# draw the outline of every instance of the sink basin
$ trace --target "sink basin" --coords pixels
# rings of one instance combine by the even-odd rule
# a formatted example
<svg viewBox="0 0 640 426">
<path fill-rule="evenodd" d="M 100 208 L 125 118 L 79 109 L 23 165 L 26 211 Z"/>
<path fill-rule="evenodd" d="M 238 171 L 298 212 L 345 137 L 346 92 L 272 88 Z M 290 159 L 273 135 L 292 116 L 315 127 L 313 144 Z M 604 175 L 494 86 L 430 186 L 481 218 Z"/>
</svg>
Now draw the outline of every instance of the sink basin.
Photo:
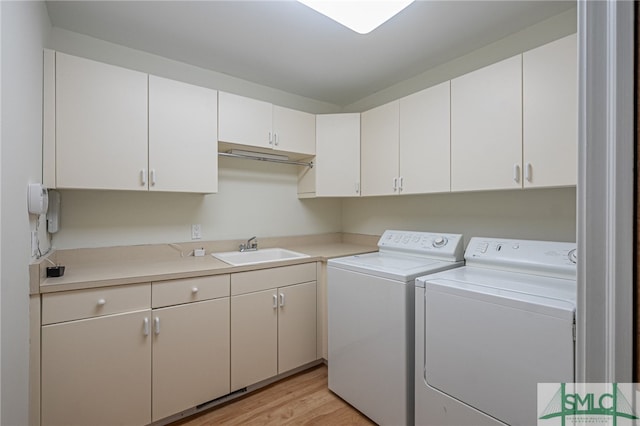
<svg viewBox="0 0 640 426">
<path fill-rule="evenodd" d="M 309 257 L 309 255 L 304 254 L 280 248 L 267 248 L 254 251 L 250 251 L 240 252 L 238 251 L 215 253 L 210 254 L 214 257 L 233 266 L 238 266 L 256 264 L 293 259 Z"/>
</svg>

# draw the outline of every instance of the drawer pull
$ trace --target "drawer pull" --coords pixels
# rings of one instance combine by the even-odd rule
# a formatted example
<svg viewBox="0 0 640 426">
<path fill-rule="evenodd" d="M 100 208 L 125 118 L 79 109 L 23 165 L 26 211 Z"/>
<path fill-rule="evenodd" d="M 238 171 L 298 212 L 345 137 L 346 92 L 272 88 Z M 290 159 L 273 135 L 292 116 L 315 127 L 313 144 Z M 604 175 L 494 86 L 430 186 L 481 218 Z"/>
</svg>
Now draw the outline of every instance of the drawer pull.
<svg viewBox="0 0 640 426">
<path fill-rule="evenodd" d="M 192 294 L 195 294 L 193 295 L 197 294 L 199 290 L 198 287 L 193 287 L 191 290 Z"/>
<path fill-rule="evenodd" d="M 102 298 L 98 299 L 97 304 L 99 307 L 100 305 L 100 307 L 105 305 L 106 304 L 106 300 L 107 299 Z"/>
</svg>

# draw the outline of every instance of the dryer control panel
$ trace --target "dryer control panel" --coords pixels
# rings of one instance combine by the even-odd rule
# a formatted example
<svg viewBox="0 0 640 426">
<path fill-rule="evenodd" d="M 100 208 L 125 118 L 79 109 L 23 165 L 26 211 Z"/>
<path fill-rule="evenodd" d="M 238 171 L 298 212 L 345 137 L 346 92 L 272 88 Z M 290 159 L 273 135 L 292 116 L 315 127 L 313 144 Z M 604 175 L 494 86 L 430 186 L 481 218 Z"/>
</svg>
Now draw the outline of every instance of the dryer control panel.
<svg viewBox="0 0 640 426">
<path fill-rule="evenodd" d="M 484 267 L 494 269 L 528 273 L 536 275 L 575 279 L 576 275 L 577 254 L 575 243 L 523 240 L 503 239 L 475 237 L 470 240 L 465 253 L 465 259 L 468 266 Z"/>
<path fill-rule="evenodd" d="M 381 237 L 378 243 L 379 250 L 382 252 L 391 253 L 395 252 L 419 256 L 426 256 L 432 258 L 441 258 L 449 260 L 458 261 L 463 259 L 463 237 L 459 234 L 452 234 L 412 231 L 386 230 Z"/>
</svg>

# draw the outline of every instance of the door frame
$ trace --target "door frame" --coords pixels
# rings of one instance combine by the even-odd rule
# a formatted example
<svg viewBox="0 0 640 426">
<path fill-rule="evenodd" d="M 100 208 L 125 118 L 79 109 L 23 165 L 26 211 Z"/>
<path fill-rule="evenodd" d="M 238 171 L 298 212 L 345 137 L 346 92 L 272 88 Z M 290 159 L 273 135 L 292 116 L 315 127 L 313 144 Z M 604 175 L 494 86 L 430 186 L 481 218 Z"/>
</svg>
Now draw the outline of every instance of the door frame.
<svg viewBox="0 0 640 426">
<path fill-rule="evenodd" d="M 576 382 L 633 382 L 633 325 L 634 193 L 634 159 L 635 123 L 634 110 L 634 2 L 609 0 L 603 1 L 578 0 L 579 88 L 577 218 L 578 272 L 576 358 Z"/>
</svg>

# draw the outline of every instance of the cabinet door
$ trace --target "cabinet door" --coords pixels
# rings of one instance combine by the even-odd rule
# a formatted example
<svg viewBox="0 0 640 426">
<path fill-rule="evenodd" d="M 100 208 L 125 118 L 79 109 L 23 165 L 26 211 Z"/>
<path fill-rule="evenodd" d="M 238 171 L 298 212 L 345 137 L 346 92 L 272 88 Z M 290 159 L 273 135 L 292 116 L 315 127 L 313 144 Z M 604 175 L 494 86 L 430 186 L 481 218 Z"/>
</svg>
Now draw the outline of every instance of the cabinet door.
<svg viewBox="0 0 640 426">
<path fill-rule="evenodd" d="M 450 81 L 443 83 L 406 97 L 400 100 L 400 148 L 399 152 L 400 174 L 402 181 L 401 190 L 403 194 L 410 194 L 440 192 L 450 192 Z"/>
<path fill-rule="evenodd" d="M 522 96 L 521 55 L 519 55 L 451 80 L 451 191 L 483 190 L 521 188 L 522 136 Z"/>
<path fill-rule="evenodd" d="M 147 74 L 68 55 L 56 53 L 56 174 L 57 188 L 119 189 L 124 190 L 147 190 Z"/>
<path fill-rule="evenodd" d="M 217 150 L 217 91 L 155 76 L 149 76 L 149 190 L 209 193 L 217 192 L 218 165 Z"/>
<path fill-rule="evenodd" d="M 277 325 L 278 305 L 276 289 L 234 296 L 231 299 L 231 392 L 277 375 L 278 370 L 277 347 Z"/>
<path fill-rule="evenodd" d="M 350 114 L 333 114 L 317 115 L 316 120 L 316 162 L 315 166 L 316 188 L 316 195 L 329 197 L 342 196 L 358 196 L 360 187 L 360 113 Z"/>
<path fill-rule="evenodd" d="M 316 124 L 315 115 L 308 113 L 274 105 L 273 108 L 273 148 L 278 150 L 307 155 L 314 155 L 316 152 Z"/>
<path fill-rule="evenodd" d="M 229 320 L 230 306 L 229 297 L 153 310 L 153 416 L 152 420 L 156 421 L 171 415 L 227 394 L 230 390 L 230 328 Z"/>
<path fill-rule="evenodd" d="M 316 344 L 317 319 L 316 310 L 316 281 L 299 284 L 278 289 L 278 302 L 279 306 L 278 323 L 278 373 L 283 373 L 317 359 Z"/>
<path fill-rule="evenodd" d="M 524 53 L 523 58 L 523 153 L 525 173 L 524 187 L 537 187 L 575 185 L 577 178 L 577 117 L 578 105 L 577 82 L 577 36 L 574 34 Z"/>
<path fill-rule="evenodd" d="M 41 382 L 42 401 L 41 411 L 42 425 L 135 425 L 151 423 L 151 336 L 145 334 L 145 322 L 150 321 L 150 310 L 141 311 L 56 324 L 42 327 Z"/>
<path fill-rule="evenodd" d="M 218 117 L 218 140 L 222 142 L 226 142 L 258 147 L 271 148 L 272 130 L 272 104 L 265 102 L 252 99 L 223 92 L 219 92 Z"/>
<path fill-rule="evenodd" d="M 365 112 L 361 114 L 361 192 L 362 196 L 379 195 L 388 195 L 398 193 L 398 184 L 399 120 L 399 101 L 395 101 Z"/>
</svg>

